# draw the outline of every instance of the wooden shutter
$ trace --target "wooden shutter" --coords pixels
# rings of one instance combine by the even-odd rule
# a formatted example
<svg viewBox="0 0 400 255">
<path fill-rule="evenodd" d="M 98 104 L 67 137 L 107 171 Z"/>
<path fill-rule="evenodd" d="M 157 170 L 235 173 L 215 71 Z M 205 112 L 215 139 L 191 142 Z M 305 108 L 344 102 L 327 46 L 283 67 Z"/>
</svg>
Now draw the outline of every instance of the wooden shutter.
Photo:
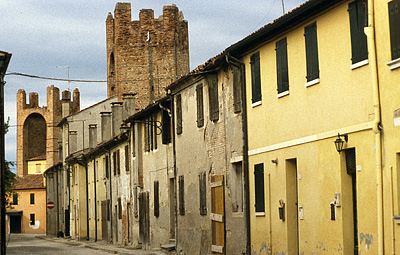
<svg viewBox="0 0 400 255">
<path fill-rule="evenodd" d="M 113 165 L 114 177 L 117 173 L 117 164 L 116 161 L 117 163 L 116 156 L 116 152 L 113 152 Z"/>
<path fill-rule="evenodd" d="M 200 215 L 207 215 L 207 211 L 206 198 L 207 194 L 206 183 L 207 180 L 206 176 L 206 172 L 203 172 L 199 174 L 199 187 L 200 205 Z"/>
<path fill-rule="evenodd" d="M 233 88 L 234 112 L 236 113 L 241 112 L 242 100 L 242 93 L 241 95 L 242 89 L 241 69 L 234 66 L 232 66 L 233 78 Z"/>
<path fill-rule="evenodd" d="M 389 16 L 390 28 L 390 32 L 391 50 L 392 56 L 392 60 L 394 60 L 400 57 L 400 9 L 399 11 L 400 5 L 400 0 L 394 0 L 388 3 Z"/>
<path fill-rule="evenodd" d="M 179 95 L 176 95 L 176 106 L 177 122 L 177 126 L 176 130 L 177 134 L 181 134 L 182 132 L 183 127 L 182 126 L 182 107 L 181 94 L 177 94 Z"/>
<path fill-rule="evenodd" d="M 131 128 L 132 136 L 132 142 L 131 140 L 132 148 L 132 157 L 133 157 L 137 156 L 135 154 L 136 147 L 135 143 L 136 139 L 135 134 L 136 136 L 135 127 L 135 126 L 132 127 L 134 128 Z M 131 123 L 133 125 L 135 125 L 137 124 Z"/>
<path fill-rule="evenodd" d="M 219 117 L 219 108 L 218 89 L 218 78 L 217 74 L 209 74 L 207 78 L 208 78 L 209 98 L 209 108 L 210 120 L 213 121 L 218 121 Z"/>
<path fill-rule="evenodd" d="M 148 152 L 150 151 L 150 134 L 149 119 L 145 119 L 145 151 Z"/>
<path fill-rule="evenodd" d="M 121 198 L 118 198 L 118 218 L 121 219 L 122 219 L 122 209 Z"/>
<path fill-rule="evenodd" d="M 125 169 L 127 172 L 130 171 L 130 166 L 129 162 L 130 164 L 129 160 L 130 162 L 129 151 L 129 147 L 127 144 L 125 147 Z"/>
<path fill-rule="evenodd" d="M 286 37 L 276 43 L 276 50 L 277 72 L 277 78 L 278 94 L 289 90 L 288 69 L 287 48 L 287 41 Z"/>
<path fill-rule="evenodd" d="M 109 178 L 109 157 L 107 156 L 105 156 L 105 167 L 104 165 L 105 170 L 106 178 Z"/>
<path fill-rule="evenodd" d="M 305 28 L 305 35 L 306 53 L 307 77 L 307 82 L 314 80 L 318 78 L 319 78 L 319 72 L 318 51 L 317 36 L 316 23 L 314 23 L 309 26 Z"/>
<path fill-rule="evenodd" d="M 196 86 L 197 112 L 197 127 L 202 127 L 204 124 L 204 116 L 203 99 L 203 86 L 204 85 L 200 84 Z"/>
<path fill-rule="evenodd" d="M 167 144 L 171 142 L 171 118 L 168 111 L 164 110 L 162 112 L 162 142 L 163 144 Z M 169 109 L 170 109 L 170 107 L 166 107 Z"/>
<path fill-rule="evenodd" d="M 211 251 L 215 253 L 220 253 L 225 254 L 225 222 L 224 189 L 224 178 L 223 174 L 218 176 L 211 176 L 211 212 L 210 216 L 211 220 L 212 236 L 212 242 Z"/>
<path fill-rule="evenodd" d="M 157 128 L 158 130 L 157 121 L 157 113 L 156 113 L 152 116 L 152 120 L 153 134 L 153 140 L 152 138 L 153 144 L 153 149 L 156 150 L 158 146 L 157 145 Z"/>
<path fill-rule="evenodd" d="M 348 8 L 349 13 L 350 25 L 351 40 L 352 56 L 352 63 L 354 64 L 359 62 L 368 58 L 367 39 L 366 35 L 364 33 L 364 29 L 367 20 L 366 17 L 367 4 L 366 0 L 357 0 L 349 4 L 349 10 Z"/>
<path fill-rule="evenodd" d="M 255 178 L 255 211 L 258 212 L 265 212 L 264 192 L 264 167 L 262 162 L 261 164 L 257 164 L 254 166 L 255 170 L 254 172 Z"/>
<path fill-rule="evenodd" d="M 260 70 L 260 60 L 259 51 L 251 56 L 251 60 L 250 65 L 251 63 L 251 69 L 252 89 L 252 103 L 254 103 L 260 101 L 261 101 L 261 89 Z"/>
<path fill-rule="evenodd" d="M 185 209 L 184 192 L 184 176 L 179 176 L 179 214 L 181 215 L 185 215 Z"/>
<path fill-rule="evenodd" d="M 159 181 L 154 181 L 154 202 L 153 200 L 154 204 L 154 215 L 155 217 L 159 217 Z"/>
<path fill-rule="evenodd" d="M 356 163 L 355 148 L 351 148 L 353 149 L 349 149 L 345 150 L 346 165 L 347 173 L 347 174 L 352 175 L 352 174 L 356 174 Z"/>
<path fill-rule="evenodd" d="M 120 151 L 118 148 L 116 155 L 117 170 L 118 175 L 120 175 Z"/>
</svg>

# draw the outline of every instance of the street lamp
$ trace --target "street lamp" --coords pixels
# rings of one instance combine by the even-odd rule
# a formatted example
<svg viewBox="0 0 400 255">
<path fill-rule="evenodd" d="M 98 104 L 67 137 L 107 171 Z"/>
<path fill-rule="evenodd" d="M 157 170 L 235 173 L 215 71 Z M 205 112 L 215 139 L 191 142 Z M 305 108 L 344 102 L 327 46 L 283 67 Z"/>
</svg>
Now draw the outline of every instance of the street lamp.
<svg viewBox="0 0 400 255">
<path fill-rule="evenodd" d="M 5 223 L 5 163 L 5 133 L 4 120 L 5 122 L 4 115 L 4 87 L 5 83 L 4 78 L 9 63 L 11 58 L 11 53 L 0 51 L 0 139 L 1 137 L 0 146 L 0 162 L 1 166 L 0 181 L 0 186 L 1 186 L 0 190 L 1 204 L 0 202 L 1 209 L 1 213 L 0 217 L 1 217 L 0 223 L 1 227 L 1 237 L 0 241 L 1 245 L 0 249 L 2 254 L 6 254 Z"/>
</svg>

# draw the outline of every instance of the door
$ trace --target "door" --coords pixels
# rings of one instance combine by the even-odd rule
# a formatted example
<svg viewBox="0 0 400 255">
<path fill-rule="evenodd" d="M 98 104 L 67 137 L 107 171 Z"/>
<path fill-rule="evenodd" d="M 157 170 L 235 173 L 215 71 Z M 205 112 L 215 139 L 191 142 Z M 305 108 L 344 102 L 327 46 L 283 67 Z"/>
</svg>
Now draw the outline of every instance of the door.
<svg viewBox="0 0 400 255">
<path fill-rule="evenodd" d="M 287 211 L 287 231 L 288 241 L 287 239 L 288 247 L 288 254 L 299 254 L 299 249 L 298 214 L 298 200 L 297 163 L 297 159 L 287 159 L 286 162 L 286 203 L 285 207 Z"/>
<path fill-rule="evenodd" d="M 107 240 L 107 203 L 104 199 L 104 201 L 101 201 L 101 216 L 102 234 L 102 240 Z"/>
<path fill-rule="evenodd" d="M 351 188 L 348 190 L 350 194 L 346 194 L 349 198 L 351 195 L 351 199 L 353 212 L 351 216 L 352 218 L 353 235 L 354 255 L 358 255 L 358 230 L 357 207 L 357 191 L 356 168 L 356 159 L 355 148 L 351 148 L 353 149 L 349 149 L 345 150 L 346 165 L 346 169 L 348 177 L 347 180 L 348 180 L 347 185 Z"/>
<path fill-rule="evenodd" d="M 225 216 L 224 193 L 224 175 L 219 175 L 217 176 L 212 176 L 211 179 L 211 215 L 210 213 L 212 228 L 212 241 L 211 252 L 219 254 L 225 254 Z"/>
<path fill-rule="evenodd" d="M 142 243 L 142 245 L 145 249 L 148 245 L 150 240 L 149 231 L 150 224 L 149 221 L 149 192 L 141 192 L 139 195 L 139 232 L 140 240 Z"/>
<path fill-rule="evenodd" d="M 10 233 L 21 233 L 21 215 L 13 215 L 15 216 L 10 216 Z"/>
<path fill-rule="evenodd" d="M 70 214 L 69 210 L 65 210 L 65 222 L 64 220 L 65 224 L 65 236 L 70 236 Z"/>
<path fill-rule="evenodd" d="M 172 178 L 168 180 L 170 180 L 169 189 L 169 199 L 170 217 L 170 238 L 173 239 L 175 238 L 175 185 L 174 180 L 176 180 Z"/>
</svg>

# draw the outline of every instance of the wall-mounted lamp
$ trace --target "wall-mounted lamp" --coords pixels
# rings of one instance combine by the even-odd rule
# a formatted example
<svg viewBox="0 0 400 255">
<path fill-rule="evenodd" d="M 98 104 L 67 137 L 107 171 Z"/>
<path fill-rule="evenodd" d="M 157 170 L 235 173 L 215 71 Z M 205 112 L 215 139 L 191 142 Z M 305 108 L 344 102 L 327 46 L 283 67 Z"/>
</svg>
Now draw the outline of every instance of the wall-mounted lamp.
<svg viewBox="0 0 400 255">
<path fill-rule="evenodd" d="M 272 162 L 272 163 L 277 165 L 278 163 L 278 158 L 275 159 L 270 161 Z"/>
<path fill-rule="evenodd" d="M 343 149 L 344 141 L 340 138 L 343 137 L 346 143 L 347 141 L 348 143 L 348 136 L 347 134 L 341 135 L 338 132 L 338 137 L 335 141 L 334 143 L 335 143 L 336 150 L 340 153 Z"/>
</svg>

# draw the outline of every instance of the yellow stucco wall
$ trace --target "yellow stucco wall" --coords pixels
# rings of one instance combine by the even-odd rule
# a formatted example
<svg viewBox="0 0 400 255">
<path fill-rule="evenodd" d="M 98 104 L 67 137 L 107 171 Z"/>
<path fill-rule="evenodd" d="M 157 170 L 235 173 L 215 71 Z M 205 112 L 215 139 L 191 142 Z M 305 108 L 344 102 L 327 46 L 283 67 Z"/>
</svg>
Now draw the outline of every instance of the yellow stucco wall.
<svg viewBox="0 0 400 255">
<path fill-rule="evenodd" d="M 87 221 L 88 219 L 86 201 L 86 172 L 85 167 L 79 164 L 75 164 L 71 166 L 73 173 L 71 176 L 71 199 L 70 203 L 71 209 L 71 236 L 76 239 L 83 240 L 87 238 Z"/>
<path fill-rule="evenodd" d="M 43 174 L 46 170 L 46 160 L 37 160 L 33 161 L 28 161 L 28 174 L 35 174 L 39 173 Z"/>
</svg>

